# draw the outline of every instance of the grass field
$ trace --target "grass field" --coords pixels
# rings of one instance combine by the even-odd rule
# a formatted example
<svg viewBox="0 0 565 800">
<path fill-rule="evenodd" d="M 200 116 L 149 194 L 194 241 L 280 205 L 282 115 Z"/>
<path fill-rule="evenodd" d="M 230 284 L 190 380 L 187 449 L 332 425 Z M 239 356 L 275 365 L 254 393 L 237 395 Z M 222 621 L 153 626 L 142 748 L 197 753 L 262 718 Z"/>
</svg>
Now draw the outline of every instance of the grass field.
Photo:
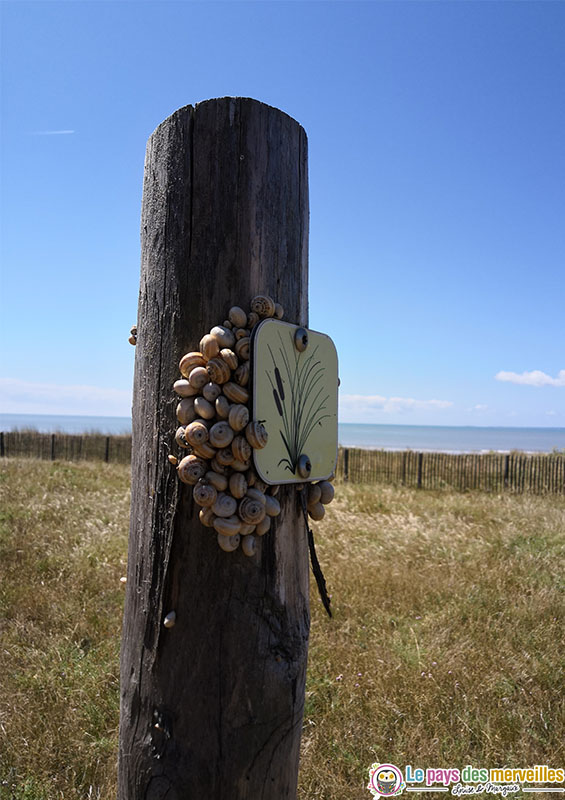
<svg viewBox="0 0 565 800">
<path fill-rule="evenodd" d="M 565 763 L 565 497 L 419 491 L 405 488 L 340 485 L 325 520 L 316 526 L 319 555 L 332 598 L 334 620 L 327 619 L 313 587 L 311 638 L 299 795 L 300 799 L 360 800 L 366 796 L 367 767 L 374 761 L 421 767 L 521 767 L 543 763 L 557 768 Z M 0 570 L 0 797 L 7 800 L 114 799 L 119 688 L 118 658 L 129 505 L 129 467 L 109 464 L 48 462 L 12 459 L 1 463 Z"/>
</svg>

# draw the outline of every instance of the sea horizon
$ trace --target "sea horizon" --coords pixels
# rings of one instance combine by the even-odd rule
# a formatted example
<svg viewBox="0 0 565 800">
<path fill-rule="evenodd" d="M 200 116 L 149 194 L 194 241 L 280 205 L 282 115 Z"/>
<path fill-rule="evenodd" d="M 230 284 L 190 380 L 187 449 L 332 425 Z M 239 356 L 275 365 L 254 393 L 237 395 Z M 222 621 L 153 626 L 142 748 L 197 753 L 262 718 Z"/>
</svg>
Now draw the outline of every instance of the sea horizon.
<svg viewBox="0 0 565 800">
<path fill-rule="evenodd" d="M 556 427 L 423 425 L 367 423 L 339 423 L 339 446 L 368 449 L 407 450 L 456 453 L 473 452 L 508 452 L 516 450 L 527 452 L 547 452 L 565 450 L 565 428 Z M 114 416 L 0 414 L 0 430 L 6 432 L 16 430 L 34 430 L 45 433 L 99 433 L 107 435 L 131 434 L 131 417 Z"/>
</svg>

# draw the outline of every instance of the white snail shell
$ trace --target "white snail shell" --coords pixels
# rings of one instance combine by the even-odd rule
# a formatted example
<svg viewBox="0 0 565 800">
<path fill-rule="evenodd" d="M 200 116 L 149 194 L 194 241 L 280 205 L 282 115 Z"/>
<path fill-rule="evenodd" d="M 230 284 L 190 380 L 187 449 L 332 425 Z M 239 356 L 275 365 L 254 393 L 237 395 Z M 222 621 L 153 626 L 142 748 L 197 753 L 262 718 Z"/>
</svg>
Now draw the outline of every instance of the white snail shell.
<svg viewBox="0 0 565 800">
<path fill-rule="evenodd" d="M 179 363 L 179 368 L 182 375 L 186 378 L 188 378 L 192 369 L 198 366 L 205 366 L 205 360 L 201 352 L 191 351 L 182 357 Z"/>
<path fill-rule="evenodd" d="M 245 437 L 241 435 L 236 435 L 231 444 L 232 453 L 237 461 L 246 462 L 251 458 L 251 447 Z"/>
<path fill-rule="evenodd" d="M 221 392 L 221 387 L 217 384 L 212 382 L 208 382 L 202 389 L 202 394 L 205 399 L 211 403 L 215 403 L 215 400 L 220 396 Z"/>
<path fill-rule="evenodd" d="M 256 526 L 248 523 L 241 522 L 241 526 L 240 533 L 242 536 L 246 536 L 253 533 L 255 530 Z"/>
<path fill-rule="evenodd" d="M 211 381 L 217 384 L 225 384 L 230 379 L 231 371 L 227 363 L 221 357 L 217 357 L 210 360 L 207 365 L 207 372 Z"/>
<path fill-rule="evenodd" d="M 209 378 L 208 373 L 205 367 L 201 366 L 197 366 L 192 369 L 188 377 L 189 382 L 194 388 L 198 389 L 202 389 L 205 384 L 209 382 Z"/>
<path fill-rule="evenodd" d="M 212 506 L 212 509 L 215 515 L 219 517 L 229 517 L 234 515 L 237 509 L 237 502 L 235 498 L 228 494 L 221 492 L 217 496 Z"/>
<path fill-rule="evenodd" d="M 247 320 L 247 314 L 241 307 L 235 306 L 229 309 L 228 316 L 229 320 L 235 328 L 241 328 L 245 327 Z"/>
<path fill-rule="evenodd" d="M 215 407 L 217 416 L 222 419 L 228 419 L 229 415 L 229 410 L 231 406 L 228 400 L 224 395 L 220 395 L 215 402 Z"/>
<path fill-rule="evenodd" d="M 200 510 L 199 515 L 199 519 L 202 524 L 206 527 L 213 527 L 213 523 L 215 519 L 215 515 L 210 507 L 205 507 Z"/>
<path fill-rule="evenodd" d="M 214 424 L 209 431 L 209 438 L 211 443 L 217 448 L 224 448 L 230 445 L 234 437 L 234 432 L 226 421 L 221 421 Z"/>
<path fill-rule="evenodd" d="M 228 366 L 230 370 L 234 370 L 238 367 L 239 363 L 238 357 L 231 349 L 227 348 L 223 348 L 220 352 L 220 358 L 225 361 Z"/>
<path fill-rule="evenodd" d="M 208 361 L 215 357 L 219 354 L 220 347 L 217 339 L 209 334 L 207 334 L 201 339 L 199 347 L 202 354 L 206 361 Z"/>
<path fill-rule="evenodd" d="M 239 499 L 245 496 L 247 489 L 247 482 L 243 474 L 235 472 L 231 475 L 229 479 L 229 489 L 233 497 Z"/>
<path fill-rule="evenodd" d="M 264 426 L 259 421 L 252 421 L 246 426 L 245 433 L 246 437 L 251 446 L 255 449 L 261 449 L 267 444 L 268 438 L 267 432 Z"/>
<path fill-rule="evenodd" d="M 229 476 L 230 472 L 229 467 L 226 466 L 219 463 L 215 456 L 212 460 L 211 458 L 210 466 L 212 471 L 222 476 Z"/>
<path fill-rule="evenodd" d="M 259 295 L 254 297 L 250 303 L 251 311 L 257 313 L 261 317 L 273 317 L 275 313 L 275 303 L 271 297 Z"/>
<path fill-rule="evenodd" d="M 225 491 L 228 485 L 228 481 L 227 477 L 211 470 L 205 473 L 205 478 L 218 492 Z"/>
<path fill-rule="evenodd" d="M 332 484 L 328 481 L 320 481 L 317 485 L 319 486 L 321 491 L 320 502 L 325 505 L 330 503 L 334 498 L 335 490 Z"/>
<path fill-rule="evenodd" d="M 193 451 L 195 454 L 205 459 L 209 459 L 213 458 L 216 454 L 216 449 L 208 442 L 203 442 L 199 444 L 192 445 Z"/>
<path fill-rule="evenodd" d="M 177 418 L 181 425 L 186 425 L 193 421 L 196 417 L 195 404 L 195 398 L 191 397 L 186 397 L 181 400 L 177 406 L 176 413 Z"/>
<path fill-rule="evenodd" d="M 213 485 L 200 481 L 194 486 L 193 493 L 193 498 L 198 505 L 202 507 L 212 507 L 217 498 L 217 492 Z"/>
<path fill-rule="evenodd" d="M 248 488 L 247 492 L 247 496 L 255 500 L 256 500 L 264 505 L 266 504 L 266 497 L 264 493 L 255 486 L 253 486 Z"/>
<path fill-rule="evenodd" d="M 238 534 L 241 526 L 241 521 L 237 516 L 233 515 L 228 517 L 217 517 L 214 521 L 214 528 L 220 533 L 226 536 L 234 536 Z"/>
<path fill-rule="evenodd" d="M 187 379 L 179 379 L 174 383 L 173 388 L 178 395 L 182 397 L 191 397 L 197 394 L 198 390 L 191 385 Z"/>
<path fill-rule="evenodd" d="M 185 429 L 185 436 L 188 442 L 193 445 L 198 445 L 208 441 L 209 437 L 208 428 L 202 420 L 195 420 L 188 425 Z"/>
<path fill-rule="evenodd" d="M 196 414 L 202 418 L 207 419 L 212 419 L 215 415 L 215 407 L 208 400 L 203 397 L 196 397 L 193 402 L 193 407 Z M 180 402 L 186 402 L 184 400 Z M 188 420 L 189 422 L 192 420 Z"/>
<path fill-rule="evenodd" d="M 257 540 L 255 536 L 251 535 L 246 535 L 241 542 L 241 548 L 246 556 L 251 557 L 255 555 L 257 551 Z"/>
<path fill-rule="evenodd" d="M 238 534 L 228 536 L 218 533 L 217 538 L 217 542 L 221 549 L 227 552 L 232 552 L 236 550 L 239 545 L 240 539 L 240 535 Z"/>
<path fill-rule="evenodd" d="M 245 361 L 249 360 L 250 354 L 250 337 L 245 337 L 238 340 L 235 345 L 235 352 L 237 356 L 240 360 Z"/>
<path fill-rule="evenodd" d="M 324 516 L 325 512 L 325 508 L 323 504 L 319 502 L 308 508 L 308 513 L 311 518 L 316 521 L 321 520 Z"/>
<path fill-rule="evenodd" d="M 307 507 L 312 506 L 320 502 L 322 492 L 319 484 L 310 484 L 307 488 Z"/>
<path fill-rule="evenodd" d="M 281 304 L 277 303 L 275 303 L 275 309 L 274 316 L 278 319 L 282 319 L 284 315 L 284 309 Z"/>
<path fill-rule="evenodd" d="M 221 348 L 232 348 L 235 342 L 235 337 L 232 331 L 227 327 L 218 325 L 212 328 L 210 332 L 210 335 L 215 338 Z"/>
<path fill-rule="evenodd" d="M 245 473 L 249 469 L 250 463 L 249 461 L 243 462 L 238 459 L 234 458 L 234 459 L 230 466 L 233 471 Z"/>
<path fill-rule="evenodd" d="M 241 404 L 234 404 L 229 408 L 228 421 L 229 425 L 234 431 L 238 432 L 244 429 L 247 425 L 249 421 L 249 411 L 247 407 Z"/>
<path fill-rule="evenodd" d="M 281 509 L 280 504 L 276 498 L 271 495 L 267 495 L 265 504 L 266 514 L 271 517 L 279 516 Z"/>
<path fill-rule="evenodd" d="M 224 467 L 229 466 L 233 463 L 235 457 L 232 451 L 231 447 L 226 447 L 216 451 L 215 455 L 218 462 Z"/>
<path fill-rule="evenodd" d="M 264 519 L 259 522 L 256 527 L 255 532 L 255 536 L 261 536 L 265 534 L 269 530 L 271 526 L 271 517 L 265 515 Z"/>
<path fill-rule="evenodd" d="M 235 371 L 233 377 L 235 382 L 241 386 L 245 386 L 248 384 L 250 371 L 249 361 L 244 361 Z"/>
<path fill-rule="evenodd" d="M 256 525 L 262 521 L 266 515 L 265 506 L 259 501 L 248 496 L 246 496 L 239 502 L 238 514 L 241 520 L 247 523 Z"/>
<path fill-rule="evenodd" d="M 206 461 L 197 456 L 191 454 L 182 459 L 178 466 L 179 479 L 185 483 L 193 485 L 205 474 L 207 468 Z"/>
<path fill-rule="evenodd" d="M 246 389 L 238 384 L 232 382 L 228 382 L 223 385 L 223 392 L 226 397 L 234 403 L 243 404 L 247 403 L 250 395 Z"/>
</svg>

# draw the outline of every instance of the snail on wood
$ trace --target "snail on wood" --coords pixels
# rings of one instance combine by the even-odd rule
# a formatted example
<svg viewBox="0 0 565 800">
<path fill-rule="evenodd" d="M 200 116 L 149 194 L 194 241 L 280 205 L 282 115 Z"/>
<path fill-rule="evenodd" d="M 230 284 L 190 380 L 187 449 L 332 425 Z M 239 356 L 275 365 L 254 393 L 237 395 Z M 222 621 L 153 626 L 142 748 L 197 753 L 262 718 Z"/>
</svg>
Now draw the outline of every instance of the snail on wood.
<svg viewBox="0 0 565 800">
<path fill-rule="evenodd" d="M 222 466 L 226 467 L 231 465 L 235 458 L 231 446 L 226 447 L 216 451 L 215 456 L 217 460 Z"/>
<path fill-rule="evenodd" d="M 207 401 L 211 403 L 215 403 L 216 399 L 220 396 L 221 392 L 221 386 L 212 382 L 208 382 L 202 389 L 202 395 Z"/>
<path fill-rule="evenodd" d="M 320 520 L 324 517 L 325 513 L 325 508 L 323 504 L 319 502 L 314 504 L 308 508 L 308 513 L 311 518 L 316 521 Z"/>
<path fill-rule="evenodd" d="M 217 492 L 213 485 L 201 480 L 194 486 L 193 493 L 193 498 L 198 505 L 202 507 L 212 507 L 217 498 Z"/>
<path fill-rule="evenodd" d="M 255 531 L 255 536 L 263 536 L 270 529 L 271 525 L 271 520 L 272 518 L 266 515 L 256 526 Z"/>
<path fill-rule="evenodd" d="M 267 504 L 266 503 L 266 497 L 264 493 L 260 490 L 254 486 L 248 488 L 247 492 L 247 496 L 259 502 L 263 505 Z"/>
<path fill-rule="evenodd" d="M 320 502 L 325 505 L 330 503 L 334 498 L 335 490 L 332 484 L 328 481 L 321 481 L 317 484 L 321 491 Z"/>
<path fill-rule="evenodd" d="M 248 496 L 246 496 L 239 502 L 238 513 L 241 520 L 247 523 L 256 525 L 263 520 L 266 514 L 265 505 L 259 501 Z"/>
<path fill-rule="evenodd" d="M 317 484 L 309 484 L 307 488 L 307 498 L 306 496 L 307 507 L 313 506 L 319 502 L 322 494 L 321 487 Z"/>
<path fill-rule="evenodd" d="M 249 360 L 250 354 L 250 337 L 245 337 L 238 340 L 235 345 L 235 354 L 241 361 L 245 361 Z"/>
<path fill-rule="evenodd" d="M 248 384 L 250 371 L 249 361 L 244 361 L 235 371 L 233 377 L 234 381 L 241 386 L 245 386 Z"/>
<path fill-rule="evenodd" d="M 203 420 L 195 420 L 185 427 L 185 436 L 188 442 L 193 445 L 197 445 L 208 441 L 209 437 L 209 431 Z"/>
<path fill-rule="evenodd" d="M 239 533 L 241 525 L 241 520 L 236 516 L 231 516 L 229 517 L 217 517 L 214 521 L 214 528 L 220 533 L 227 536 L 234 536 Z"/>
<path fill-rule="evenodd" d="M 201 477 L 205 474 L 207 466 L 205 460 L 195 455 L 188 455 L 182 459 L 178 466 L 178 474 L 181 481 L 188 484 L 196 484 Z"/>
<path fill-rule="evenodd" d="M 228 348 L 223 348 L 220 352 L 219 357 L 229 366 L 230 370 L 234 370 L 238 367 L 239 363 L 238 357 L 234 351 Z"/>
<path fill-rule="evenodd" d="M 220 348 L 232 348 L 235 342 L 235 337 L 232 330 L 222 325 L 214 326 L 210 331 L 210 335 L 215 338 Z"/>
<path fill-rule="evenodd" d="M 210 360 L 207 365 L 207 372 L 209 376 L 209 380 L 217 384 L 225 384 L 231 378 L 231 370 L 225 360 L 219 357 L 215 357 Z"/>
<path fill-rule="evenodd" d="M 229 494 L 220 491 L 212 505 L 212 509 L 215 515 L 219 517 L 229 517 L 234 515 L 237 509 L 237 500 Z"/>
<path fill-rule="evenodd" d="M 246 405 L 240 404 L 234 404 L 229 408 L 228 421 L 229 425 L 234 431 L 238 432 L 244 429 L 247 425 L 249 421 L 249 411 Z"/>
<path fill-rule="evenodd" d="M 228 485 L 228 479 L 226 476 L 210 470 L 205 473 L 205 478 L 209 484 L 213 485 L 218 492 L 225 491 Z"/>
<path fill-rule="evenodd" d="M 211 443 L 217 448 L 224 448 L 230 445 L 234 437 L 234 432 L 227 421 L 219 421 L 212 426 L 209 432 L 209 438 Z"/>
<path fill-rule="evenodd" d="M 213 458 L 216 454 L 216 449 L 207 441 L 192 446 L 194 453 L 205 459 L 209 459 Z"/>
<path fill-rule="evenodd" d="M 193 407 L 195 414 L 205 419 L 213 419 L 215 416 L 215 408 L 213 404 L 203 397 L 196 397 L 193 401 Z M 190 400 L 192 398 L 188 398 L 185 400 Z"/>
<path fill-rule="evenodd" d="M 181 400 L 177 406 L 176 413 L 177 418 L 181 425 L 186 425 L 193 421 L 196 417 L 195 402 L 195 398 L 191 397 L 186 397 Z"/>
<path fill-rule="evenodd" d="M 245 473 L 249 469 L 250 463 L 249 461 L 243 462 L 238 459 L 234 458 L 234 459 L 230 466 L 230 469 L 239 472 Z"/>
<path fill-rule="evenodd" d="M 217 416 L 221 419 L 228 419 L 231 404 L 225 395 L 220 395 L 215 402 L 215 407 Z"/>
<path fill-rule="evenodd" d="M 229 536 L 224 535 L 218 531 L 217 538 L 217 542 L 221 549 L 227 552 L 231 552 L 235 551 L 238 547 L 240 542 L 240 535 L 238 534 L 233 535 Z"/>
<path fill-rule="evenodd" d="M 207 362 L 212 358 L 216 357 L 219 353 L 220 347 L 217 339 L 209 334 L 206 334 L 201 340 L 199 345 L 200 351 Z"/>
<path fill-rule="evenodd" d="M 206 527 L 213 527 L 215 516 L 211 508 L 212 507 L 205 507 L 200 510 L 199 515 L 199 519 L 202 524 Z"/>
<path fill-rule="evenodd" d="M 251 331 L 255 325 L 259 322 L 259 315 L 255 312 L 253 311 L 248 314 L 247 321 L 247 328 Z"/>
<path fill-rule="evenodd" d="M 266 446 L 268 439 L 268 434 L 263 424 L 257 421 L 252 421 L 246 426 L 245 433 L 246 437 L 252 448 L 256 449 L 260 449 Z"/>
<path fill-rule="evenodd" d="M 260 318 L 274 317 L 275 312 L 275 303 L 270 296 L 258 295 L 251 300 L 251 311 L 257 313 Z"/>
<path fill-rule="evenodd" d="M 280 504 L 276 498 L 271 495 L 267 495 L 265 505 L 266 514 L 271 517 L 279 516 L 281 509 Z"/>
<path fill-rule="evenodd" d="M 184 449 L 190 449 L 191 447 L 190 443 L 187 440 L 185 434 L 185 428 L 181 426 L 177 430 L 175 434 L 175 441 L 178 445 Z"/>
<path fill-rule="evenodd" d="M 245 311 L 241 308 L 237 306 L 233 306 L 228 313 L 229 320 L 235 328 L 244 328 L 247 322 L 247 315 Z"/>
<path fill-rule="evenodd" d="M 240 533 L 242 536 L 246 536 L 253 533 L 255 530 L 256 526 L 251 524 L 242 522 L 241 524 Z"/>
<path fill-rule="evenodd" d="M 251 534 L 243 537 L 241 541 L 241 548 L 246 556 L 251 557 L 255 555 L 257 551 L 257 541 L 256 537 Z"/>
<path fill-rule="evenodd" d="M 231 475 L 229 479 L 229 489 L 231 494 L 234 498 L 239 499 L 246 495 L 247 487 L 247 482 L 243 474 L 235 472 Z"/>
<path fill-rule="evenodd" d="M 236 435 L 231 444 L 231 449 L 236 460 L 243 462 L 247 462 L 251 457 L 252 450 L 250 445 L 245 437 L 241 435 Z"/>
<path fill-rule="evenodd" d="M 275 318 L 280 319 L 282 319 L 284 315 L 284 309 L 282 305 L 278 303 L 275 303 L 275 310 L 274 314 Z"/>
<path fill-rule="evenodd" d="M 207 370 L 204 366 L 197 366 L 192 368 L 189 374 L 188 379 L 189 383 L 196 389 L 202 389 L 205 384 L 209 382 L 209 378 Z"/>
<path fill-rule="evenodd" d="M 234 403 L 243 404 L 247 403 L 250 395 L 246 389 L 238 384 L 231 382 L 226 382 L 223 386 L 223 392 L 226 397 Z"/>
<path fill-rule="evenodd" d="M 250 332 L 248 329 L 241 327 L 243 328 L 237 328 L 234 332 L 236 342 L 243 338 L 248 337 L 250 336 Z"/>
<path fill-rule="evenodd" d="M 182 357 L 179 364 L 179 368 L 182 375 L 186 378 L 188 378 L 192 369 L 199 366 L 205 366 L 206 362 L 201 352 L 196 351 L 191 351 Z"/>
<path fill-rule="evenodd" d="M 188 380 L 183 378 L 175 382 L 173 386 L 174 391 L 181 397 L 192 397 L 198 394 L 198 390 L 191 385 Z"/>
</svg>

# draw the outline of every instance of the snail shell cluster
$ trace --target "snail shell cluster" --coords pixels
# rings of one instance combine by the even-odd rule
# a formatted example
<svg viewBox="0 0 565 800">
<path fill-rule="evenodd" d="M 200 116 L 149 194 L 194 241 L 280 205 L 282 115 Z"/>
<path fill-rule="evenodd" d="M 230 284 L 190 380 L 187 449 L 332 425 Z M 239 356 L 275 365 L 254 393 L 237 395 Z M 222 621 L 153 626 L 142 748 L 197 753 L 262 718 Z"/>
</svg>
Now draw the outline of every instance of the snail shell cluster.
<svg viewBox="0 0 565 800">
<path fill-rule="evenodd" d="M 128 340 L 131 345 L 135 346 L 137 342 L 137 325 L 135 324 L 131 327 L 130 331 L 130 335 Z"/>
<path fill-rule="evenodd" d="M 284 312 L 282 306 L 266 295 L 252 298 L 249 313 L 238 306 L 230 308 L 227 319 L 201 338 L 198 349 L 184 354 L 178 365 L 182 376 L 172 387 L 179 398 L 176 413 L 179 424 L 174 439 L 182 454 L 180 459 L 171 454 L 167 459 L 176 468 L 181 481 L 193 487 L 193 499 L 200 508 L 199 519 L 204 526 L 215 531 L 219 546 L 228 553 L 240 547 L 246 556 L 253 556 L 257 552 L 258 538 L 269 530 L 272 518 L 278 515 L 281 509 L 276 496 L 279 486 L 268 486 L 259 479 L 252 465 L 252 450 L 266 447 L 268 436 L 265 426 L 250 417 L 248 384 L 249 380 L 250 335 L 254 326 L 267 317 L 283 318 Z"/>
<path fill-rule="evenodd" d="M 309 483 L 306 489 L 306 503 L 309 516 L 315 521 L 319 521 L 324 517 L 325 511 L 325 505 L 329 504 L 334 498 L 334 488 L 331 482 L 327 480 L 323 480 L 316 483 Z"/>
</svg>

